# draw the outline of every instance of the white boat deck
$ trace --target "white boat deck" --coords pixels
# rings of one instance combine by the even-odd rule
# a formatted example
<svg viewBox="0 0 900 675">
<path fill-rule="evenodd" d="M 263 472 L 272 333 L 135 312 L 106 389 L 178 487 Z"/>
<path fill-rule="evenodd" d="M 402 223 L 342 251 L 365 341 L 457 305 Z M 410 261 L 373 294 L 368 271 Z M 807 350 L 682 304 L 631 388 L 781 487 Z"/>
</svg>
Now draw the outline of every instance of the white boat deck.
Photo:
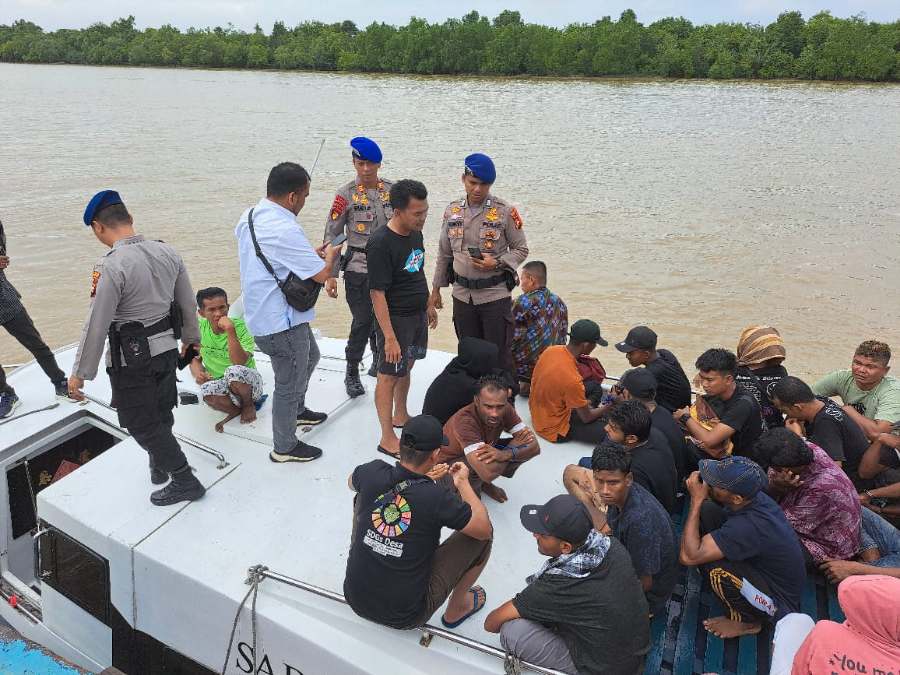
<svg viewBox="0 0 900 675">
<path fill-rule="evenodd" d="M 304 440 L 324 448 L 324 457 L 311 463 L 282 465 L 270 462 L 272 372 L 266 355 L 255 355 L 270 397 L 252 426 L 231 421 L 222 435 L 212 429 L 222 415 L 201 404 L 177 408 L 175 432 L 224 453 L 229 465 L 219 470 L 217 460 L 186 443 L 181 444 L 208 493 L 201 501 L 161 508 L 152 506 L 146 454 L 129 438 L 38 494 L 38 515 L 110 560 L 113 603 L 133 625 L 219 673 L 237 607 L 249 588 L 244 583 L 248 568 L 260 563 L 279 573 L 341 593 L 349 544 L 352 502 L 346 479 L 356 465 L 384 456 L 374 452 L 380 432 L 373 402 L 374 379 L 362 376 L 369 393 L 351 401 L 344 392 L 343 340 L 320 338 L 322 357 L 306 398 L 310 408 L 330 412 L 328 422 L 305 433 Z M 256 609 L 260 618 L 259 653 L 278 642 L 276 658 L 308 673 L 323 672 L 308 664 L 317 662 L 306 645 L 288 654 L 275 633 L 285 631 L 287 644 L 298 635 L 347 660 L 340 672 L 387 672 L 375 664 L 405 663 L 404 672 L 452 672 L 466 663 L 472 672 L 502 672 L 502 664 L 493 658 L 436 638 L 428 650 L 418 645 L 419 634 L 375 626 L 356 617 L 347 606 L 267 579 L 261 586 Z M 578 442 L 557 446 L 544 442 L 541 455 L 523 466 L 512 480 L 500 479 L 510 499 L 504 505 L 485 499 L 496 533 L 491 559 L 480 581 L 488 593 L 487 608 L 454 631 L 485 644 L 500 646 L 497 637 L 481 628 L 486 612 L 513 596 L 542 562 L 532 536 L 520 526 L 518 515 L 523 503 L 541 503 L 562 491 L 562 468 L 591 450 Z M 116 424 L 115 412 L 93 402 L 81 406 L 69 403 L 0 426 L 0 455 L 28 444 L 27 439 L 71 417 L 87 413 Z M 52 389 L 33 362 L 9 377 L 23 403 L 17 415 L 53 402 Z M 433 351 L 413 369 L 409 411 L 418 414 L 427 387 L 453 355 Z M 84 391 L 104 403 L 111 398 L 108 381 L 102 372 Z M 62 369 L 70 371 L 75 349 L 67 348 L 57 354 Z M 237 638 L 250 643 L 249 618 L 245 613 Z M 437 651 L 456 661 L 456 667 L 446 670 L 436 664 L 452 662 L 428 657 Z M 197 387 L 185 370 L 178 390 L 196 391 Z M 518 400 L 519 414 L 529 422 L 527 401 Z M 440 609 L 430 622 L 439 626 Z"/>
</svg>

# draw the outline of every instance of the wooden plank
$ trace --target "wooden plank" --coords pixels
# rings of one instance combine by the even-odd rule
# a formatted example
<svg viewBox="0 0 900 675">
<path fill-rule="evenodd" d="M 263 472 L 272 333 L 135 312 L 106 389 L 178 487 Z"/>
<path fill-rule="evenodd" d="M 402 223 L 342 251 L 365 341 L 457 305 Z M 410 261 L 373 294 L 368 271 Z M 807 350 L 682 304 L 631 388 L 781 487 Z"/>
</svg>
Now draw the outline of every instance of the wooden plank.
<svg viewBox="0 0 900 675">
<path fill-rule="evenodd" d="M 737 672 L 742 674 L 747 673 L 757 673 L 757 635 L 746 635 L 738 638 L 738 665 Z"/>
<path fill-rule="evenodd" d="M 818 617 L 816 594 L 815 585 L 813 579 L 808 575 L 806 579 L 801 597 L 801 612 L 807 614 L 815 621 Z"/>
<path fill-rule="evenodd" d="M 695 569 L 688 570 L 686 589 L 683 605 L 683 610 L 675 647 L 675 653 L 673 661 L 673 672 L 678 674 L 687 673 L 692 673 L 694 669 L 694 656 L 695 638 L 699 604 L 700 578 L 699 571 Z"/>
<path fill-rule="evenodd" d="M 651 623 L 650 630 L 651 647 L 646 660 L 645 675 L 654 675 L 660 672 L 663 653 L 665 646 L 665 636 L 668 617 L 672 611 L 673 604 L 671 598 L 666 607 L 666 612 L 655 617 Z"/>
<path fill-rule="evenodd" d="M 829 583 L 826 587 L 828 610 L 828 618 L 832 621 L 839 623 L 843 623 L 846 618 L 837 598 L 836 587 Z"/>
</svg>

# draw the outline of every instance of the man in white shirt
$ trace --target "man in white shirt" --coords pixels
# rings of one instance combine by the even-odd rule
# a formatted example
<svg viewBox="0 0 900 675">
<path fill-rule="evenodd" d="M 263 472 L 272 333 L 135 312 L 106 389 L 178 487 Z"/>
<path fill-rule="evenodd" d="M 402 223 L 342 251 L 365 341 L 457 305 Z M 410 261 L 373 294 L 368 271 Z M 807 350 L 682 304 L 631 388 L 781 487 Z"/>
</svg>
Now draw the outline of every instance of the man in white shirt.
<svg viewBox="0 0 900 675">
<path fill-rule="evenodd" d="M 269 458 L 276 462 L 306 462 L 320 457 L 323 451 L 296 438 L 296 425 L 320 424 L 328 415 L 306 409 L 305 398 L 310 377 L 319 359 L 320 353 L 309 324 L 314 319 L 314 310 L 299 311 L 288 304 L 278 284 L 256 254 L 248 223 L 250 215 L 259 246 L 279 280 L 284 281 L 292 271 L 300 279 L 309 279 L 321 284 L 333 276 L 334 263 L 340 252 L 340 247 L 333 247 L 326 243 L 317 248 L 312 247 L 296 219 L 310 191 L 310 176 L 301 165 L 285 161 L 272 169 L 267 180 L 267 196 L 242 215 L 235 232 L 238 243 L 245 322 L 256 339 L 256 346 L 270 357 L 275 379 L 273 410 L 273 449 Z"/>
</svg>

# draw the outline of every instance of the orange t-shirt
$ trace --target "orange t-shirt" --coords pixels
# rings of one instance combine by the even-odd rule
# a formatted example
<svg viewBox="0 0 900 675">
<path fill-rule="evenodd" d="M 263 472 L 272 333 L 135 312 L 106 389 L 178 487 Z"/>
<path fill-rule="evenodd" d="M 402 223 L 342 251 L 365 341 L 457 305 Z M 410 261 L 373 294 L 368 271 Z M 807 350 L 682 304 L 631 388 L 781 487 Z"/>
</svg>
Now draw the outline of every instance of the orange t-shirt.
<svg viewBox="0 0 900 675">
<path fill-rule="evenodd" d="M 582 377 L 578 370 L 575 358 L 564 345 L 555 345 L 547 348 L 540 356 L 533 372 L 529 398 L 529 406 L 535 431 L 543 438 L 552 441 L 568 434 L 570 426 L 570 417 L 573 410 L 588 405 Z"/>
</svg>

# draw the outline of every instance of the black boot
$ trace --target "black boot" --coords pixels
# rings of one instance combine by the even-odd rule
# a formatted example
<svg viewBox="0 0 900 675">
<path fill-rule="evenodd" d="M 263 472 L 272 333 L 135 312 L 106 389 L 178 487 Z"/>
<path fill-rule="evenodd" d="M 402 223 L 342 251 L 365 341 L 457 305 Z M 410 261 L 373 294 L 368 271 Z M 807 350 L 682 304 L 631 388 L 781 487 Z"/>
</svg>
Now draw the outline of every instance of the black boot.
<svg viewBox="0 0 900 675">
<path fill-rule="evenodd" d="M 149 464 L 151 481 L 155 485 L 161 485 L 165 483 L 169 480 L 169 474 L 163 470 L 156 467 L 151 459 Z"/>
<path fill-rule="evenodd" d="M 359 366 L 358 362 L 347 361 L 346 373 L 344 382 L 348 396 L 354 398 L 365 394 L 366 392 L 360 380 L 359 373 Z"/>
<path fill-rule="evenodd" d="M 204 496 L 206 490 L 200 482 L 194 475 L 190 466 L 185 463 L 184 467 L 172 473 L 172 479 L 170 483 L 160 490 L 151 493 L 150 499 L 153 504 L 159 506 L 171 505 L 183 501 L 194 501 Z"/>
</svg>

